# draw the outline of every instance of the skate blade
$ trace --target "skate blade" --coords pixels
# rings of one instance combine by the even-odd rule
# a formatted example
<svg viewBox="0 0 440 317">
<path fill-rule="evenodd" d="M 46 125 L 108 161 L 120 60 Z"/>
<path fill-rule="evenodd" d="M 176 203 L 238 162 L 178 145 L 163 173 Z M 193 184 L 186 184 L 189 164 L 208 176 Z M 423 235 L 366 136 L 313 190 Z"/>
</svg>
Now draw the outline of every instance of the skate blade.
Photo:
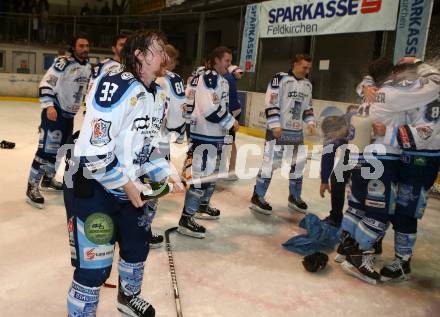
<svg viewBox="0 0 440 317">
<path fill-rule="evenodd" d="M 191 231 L 184 227 L 179 226 L 177 230 L 177 232 L 183 235 L 189 236 L 195 238 L 201 239 L 205 238 L 205 233 L 198 233 Z"/>
<path fill-rule="evenodd" d="M 194 218 L 202 220 L 216 220 L 220 218 L 220 216 L 212 216 L 206 215 L 202 213 L 195 213 L 194 216 Z"/>
<path fill-rule="evenodd" d="M 152 244 L 150 242 L 149 247 L 151 249 L 158 249 L 162 247 L 163 246 L 163 242 L 160 243 Z"/>
<path fill-rule="evenodd" d="M 358 272 L 356 268 L 350 263 L 348 261 L 344 261 L 341 265 L 342 269 L 347 273 L 352 276 L 364 281 L 365 282 L 372 285 L 378 285 L 379 281 L 376 280 L 368 277 Z"/>
<path fill-rule="evenodd" d="M 342 263 L 346 260 L 346 256 L 341 254 L 336 254 L 335 259 L 334 257 L 334 261 L 338 263 Z"/>
<path fill-rule="evenodd" d="M 381 275 L 380 280 L 381 282 L 388 283 L 397 283 L 404 282 L 409 280 L 409 276 L 405 275 L 402 276 L 397 278 L 392 278 L 386 277 Z"/>
<path fill-rule="evenodd" d="M 268 216 L 270 216 L 272 213 L 272 211 L 265 210 L 260 208 L 257 206 L 253 204 L 249 207 L 250 210 L 255 212 L 261 214 Z"/>
<path fill-rule="evenodd" d="M 299 208 L 295 205 L 289 202 L 288 204 L 288 208 L 292 211 L 294 211 L 298 212 L 302 214 L 307 214 L 307 210 Z"/>
<path fill-rule="evenodd" d="M 64 190 L 62 189 L 56 189 L 49 187 L 44 187 L 40 186 L 40 191 L 45 192 L 53 192 L 53 193 L 57 192 L 61 192 Z"/>
<path fill-rule="evenodd" d="M 39 204 L 34 202 L 28 198 L 26 200 L 27 203 L 36 208 L 40 209 L 44 209 L 44 202 L 43 204 Z"/>
</svg>

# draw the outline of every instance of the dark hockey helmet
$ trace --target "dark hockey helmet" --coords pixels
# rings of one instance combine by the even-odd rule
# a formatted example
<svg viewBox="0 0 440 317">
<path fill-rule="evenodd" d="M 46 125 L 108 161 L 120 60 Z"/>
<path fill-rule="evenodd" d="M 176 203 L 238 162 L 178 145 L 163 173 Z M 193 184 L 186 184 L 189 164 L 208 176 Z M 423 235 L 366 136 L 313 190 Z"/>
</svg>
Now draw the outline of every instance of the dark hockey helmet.
<svg viewBox="0 0 440 317">
<path fill-rule="evenodd" d="M 304 268 L 309 272 L 316 272 L 320 270 L 324 269 L 328 261 L 328 256 L 325 254 L 320 252 L 316 252 L 316 253 L 309 255 L 305 256 L 302 263 L 303 263 Z"/>
</svg>

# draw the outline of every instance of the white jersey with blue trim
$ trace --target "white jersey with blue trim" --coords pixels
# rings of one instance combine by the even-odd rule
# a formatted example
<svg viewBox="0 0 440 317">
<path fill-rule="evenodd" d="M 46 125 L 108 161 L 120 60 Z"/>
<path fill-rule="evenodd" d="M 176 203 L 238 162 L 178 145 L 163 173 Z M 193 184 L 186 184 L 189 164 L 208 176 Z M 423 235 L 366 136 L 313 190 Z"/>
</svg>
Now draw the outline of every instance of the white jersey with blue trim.
<svg viewBox="0 0 440 317">
<path fill-rule="evenodd" d="M 144 174 L 154 180 L 166 178 L 169 174 L 168 162 L 162 158 L 152 161 L 150 157 L 155 140 L 161 129 L 164 116 L 166 94 L 158 85 L 153 82 L 150 88 L 146 87 L 130 73 L 122 71 L 105 73 L 96 79 L 86 99 L 87 111 L 79 137 L 75 145 L 74 155 L 80 158 L 80 165 L 87 167 L 90 171 L 99 170 L 103 172 L 93 174 L 94 178 L 108 190 L 126 200 L 125 192 L 120 188 L 130 180 L 142 182 Z"/>
<path fill-rule="evenodd" d="M 91 75 L 92 80 L 100 76 L 105 73 L 113 72 L 117 72 L 122 67 L 121 63 L 111 58 L 106 58 L 106 59 L 99 63 L 94 66 L 92 70 L 92 77 Z"/>
<path fill-rule="evenodd" d="M 398 136 L 399 142 L 403 149 L 407 151 L 438 151 L 440 156 L 440 94 L 438 98 L 429 103 L 422 106 L 412 111 L 407 111 L 407 123 L 404 125 L 399 127 Z M 428 80 L 432 83 L 437 84 L 439 95 L 440 93 L 440 74 L 439 70 L 425 63 L 420 63 L 417 68 L 417 75 Z"/>
<path fill-rule="evenodd" d="M 196 86 L 194 109 L 191 116 L 191 120 L 190 135 L 192 140 L 201 143 L 225 143 L 227 144 L 231 142 L 228 132 L 232 127 L 235 120 L 228 110 L 229 94 L 229 84 L 225 78 L 213 70 L 206 70 L 203 74 L 194 78 Z"/>
<path fill-rule="evenodd" d="M 72 56 L 62 56 L 56 58 L 53 64 L 48 70 L 41 80 L 39 87 L 39 97 L 42 108 L 46 108 L 50 106 L 57 106 L 61 111 L 62 116 L 70 118 L 75 116 L 79 109 L 86 93 L 87 85 L 91 72 L 91 66 L 88 61 L 81 62 Z"/>
<path fill-rule="evenodd" d="M 376 137 L 373 143 L 385 145 L 387 154 L 401 154 L 401 149 L 398 139 L 398 135 L 396 127 L 406 124 L 408 111 L 413 111 L 433 102 L 438 98 L 438 85 L 429 79 L 423 77 L 411 80 L 388 80 L 381 86 L 377 92 L 375 103 L 371 103 L 364 102 L 359 109 L 360 114 L 371 118 L 372 122 L 380 122 L 386 125 L 387 130 L 385 136 L 380 136 Z"/>
<path fill-rule="evenodd" d="M 315 123 L 312 105 L 312 85 L 308 79 L 298 79 L 291 73 L 278 73 L 273 77 L 268 86 L 265 97 L 265 111 L 267 122 L 267 129 L 281 128 L 285 134 L 291 132 L 293 137 L 296 132 L 301 139 L 303 132 L 303 122 L 308 123 Z"/>
<path fill-rule="evenodd" d="M 203 75 L 204 71 L 205 71 L 205 67 L 201 66 L 192 72 L 191 76 L 188 77 L 185 92 L 186 101 L 185 102 L 186 107 L 185 105 L 186 110 L 184 116 L 186 120 L 187 123 L 190 123 L 191 115 L 194 109 L 195 99 L 195 94 L 197 87 L 199 76 Z"/>
<path fill-rule="evenodd" d="M 383 123 L 387 126 L 385 136 L 377 138 L 375 143 L 382 143 L 389 146 L 389 150 L 393 153 L 400 152 L 395 148 L 399 147 L 405 150 L 413 150 L 420 151 L 427 150 L 431 151 L 440 149 L 440 101 L 439 97 L 440 89 L 440 73 L 436 68 L 424 63 L 418 63 L 416 78 L 411 80 L 402 80 L 399 82 L 387 81 L 379 92 L 377 100 L 386 102 L 388 106 L 384 104 L 373 108 L 367 104 L 362 105 L 364 109 L 372 109 L 375 120 Z M 358 86 L 357 91 L 360 96 L 362 96 L 362 86 L 374 86 L 375 82 L 370 76 L 366 76 Z M 383 93 L 387 91 L 390 94 L 394 95 L 394 99 L 387 98 Z"/>
<path fill-rule="evenodd" d="M 185 125 L 184 110 L 184 106 L 186 102 L 185 89 L 183 81 L 181 77 L 173 72 L 167 71 L 164 77 L 157 78 L 155 83 L 159 84 L 166 94 L 166 114 L 165 119 L 166 123 L 165 125 L 167 132 L 173 132 L 177 134 L 177 136 L 184 134 Z"/>
</svg>

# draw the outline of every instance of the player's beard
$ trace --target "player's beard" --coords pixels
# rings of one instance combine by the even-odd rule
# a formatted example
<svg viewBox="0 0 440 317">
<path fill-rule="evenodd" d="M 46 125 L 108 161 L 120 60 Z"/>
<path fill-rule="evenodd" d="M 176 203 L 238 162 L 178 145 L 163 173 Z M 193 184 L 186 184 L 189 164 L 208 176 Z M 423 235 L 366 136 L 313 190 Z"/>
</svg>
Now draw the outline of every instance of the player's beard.
<svg viewBox="0 0 440 317">
<path fill-rule="evenodd" d="M 76 51 L 77 58 L 78 58 L 82 60 L 87 60 L 89 55 L 89 52 L 85 51 L 87 52 L 77 53 Z"/>
</svg>

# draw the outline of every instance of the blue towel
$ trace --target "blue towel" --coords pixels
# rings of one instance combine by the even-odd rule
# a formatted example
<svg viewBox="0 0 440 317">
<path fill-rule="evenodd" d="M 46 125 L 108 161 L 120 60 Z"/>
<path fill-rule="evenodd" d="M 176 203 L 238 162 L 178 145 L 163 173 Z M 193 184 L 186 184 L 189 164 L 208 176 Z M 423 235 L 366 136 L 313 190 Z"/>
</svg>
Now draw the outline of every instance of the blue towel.
<svg viewBox="0 0 440 317">
<path fill-rule="evenodd" d="M 299 235 L 293 237 L 281 245 L 291 252 L 295 252 L 305 256 L 317 252 L 322 252 L 331 251 L 334 249 L 340 238 L 340 232 L 339 228 L 333 226 L 325 221 L 321 220 L 315 214 L 308 214 L 300 221 L 299 227 L 303 228 L 307 230 L 307 234 Z"/>
</svg>

